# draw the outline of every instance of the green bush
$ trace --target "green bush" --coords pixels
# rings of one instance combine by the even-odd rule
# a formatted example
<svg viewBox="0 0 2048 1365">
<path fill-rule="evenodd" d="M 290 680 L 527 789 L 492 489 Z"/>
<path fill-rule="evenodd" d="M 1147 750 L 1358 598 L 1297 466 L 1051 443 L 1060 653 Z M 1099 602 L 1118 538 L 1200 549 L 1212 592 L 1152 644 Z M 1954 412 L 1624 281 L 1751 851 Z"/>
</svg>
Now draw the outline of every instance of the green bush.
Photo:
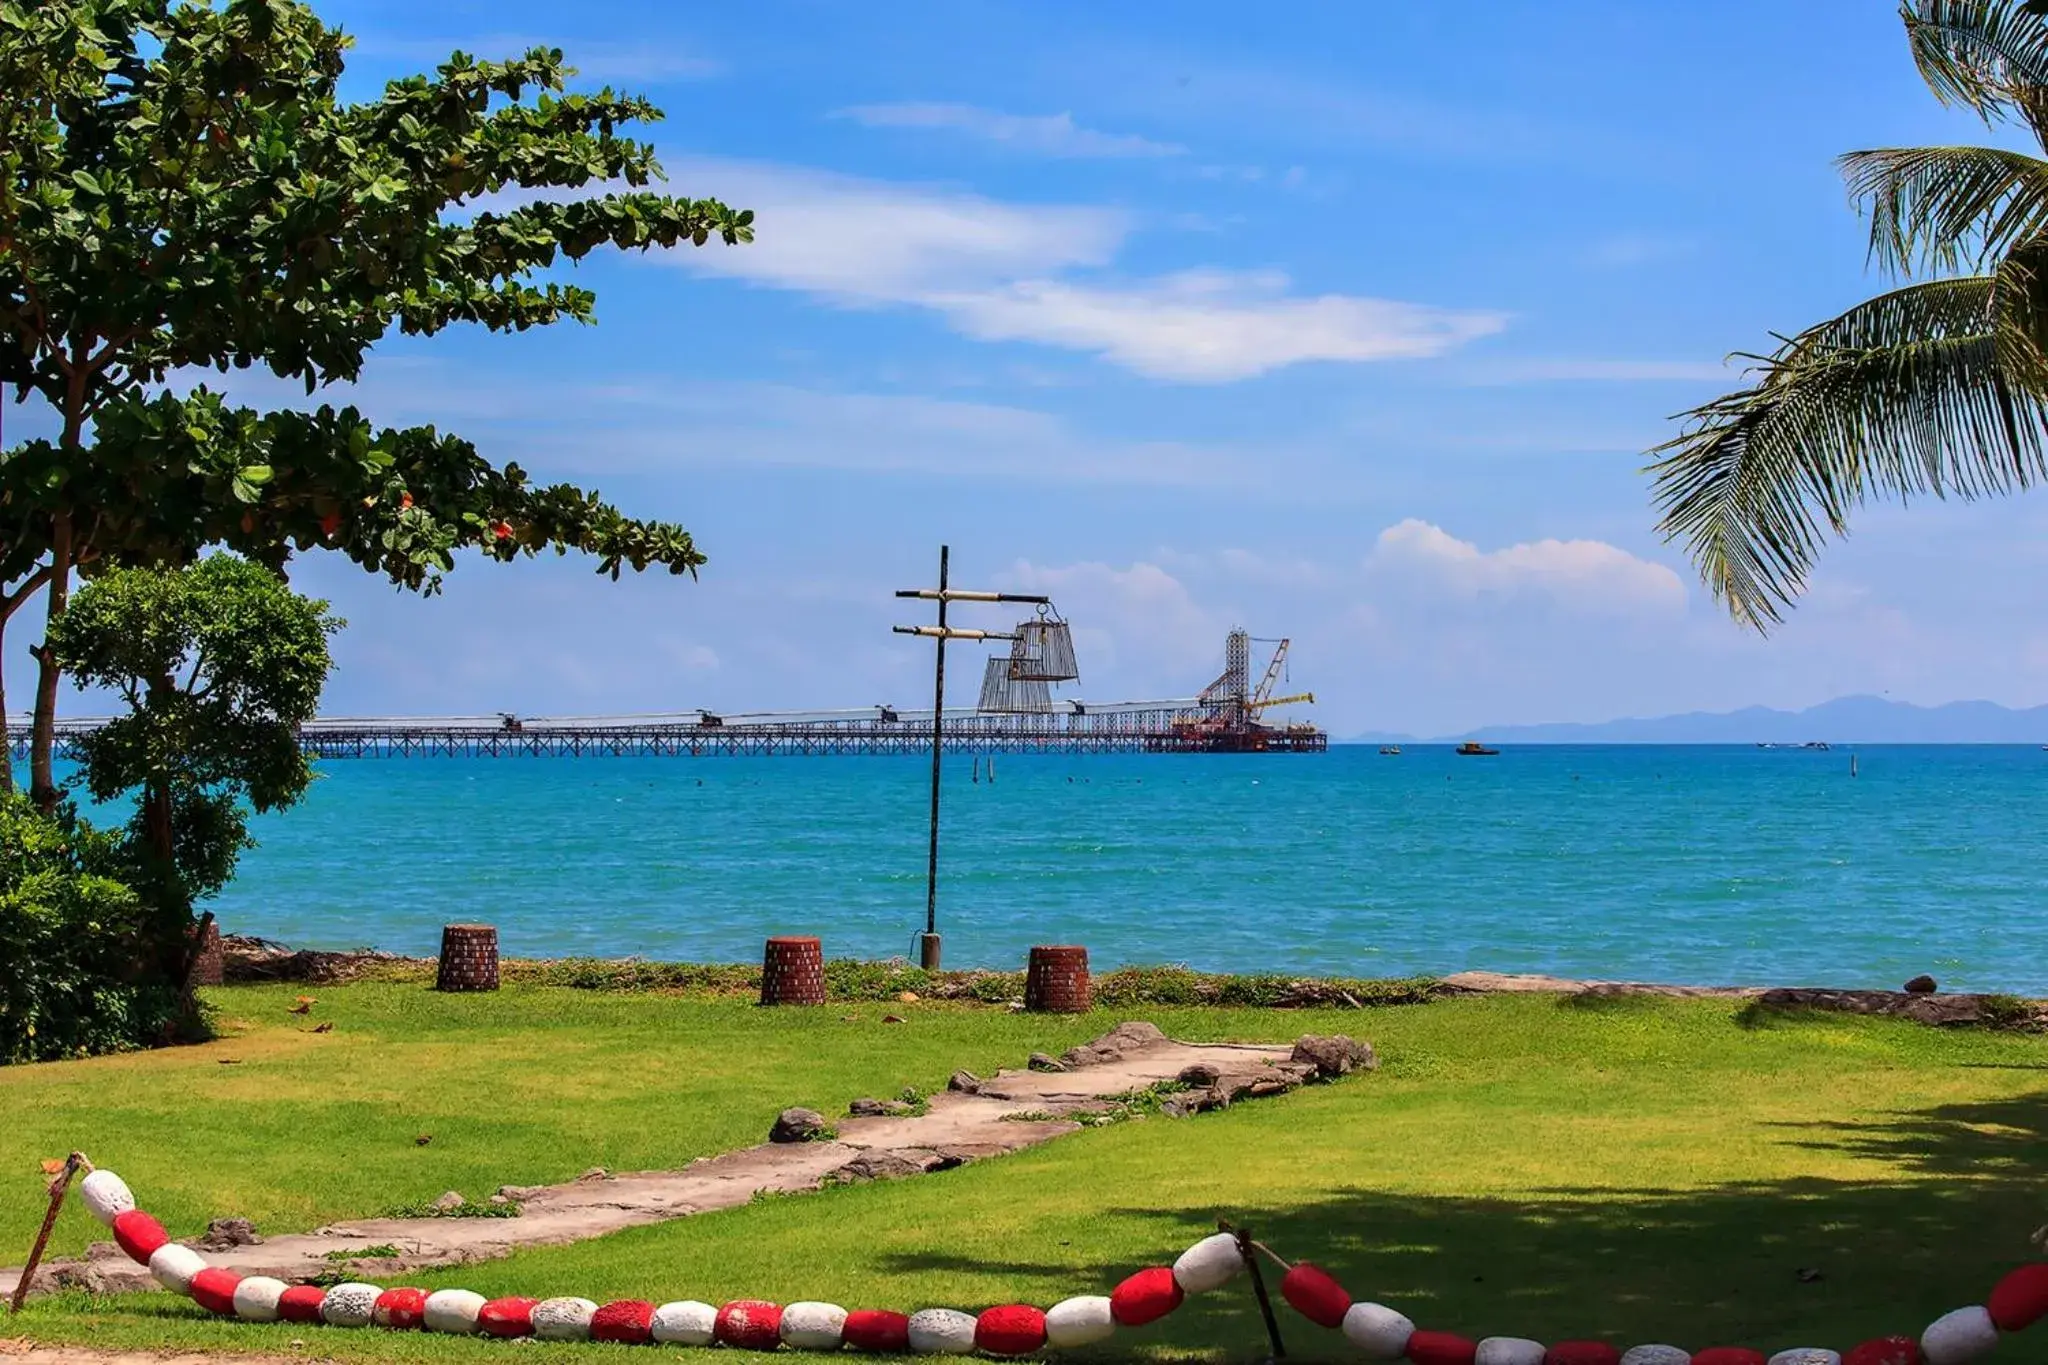
<svg viewBox="0 0 2048 1365">
<path fill-rule="evenodd" d="M 121 870 L 121 841 L 91 829 L 66 808 L 46 817 L 24 796 L 0 795 L 0 960 L 9 965 L 0 976 L 0 1063 L 45 1060 L 153 1045 L 201 1032 L 202 1023 L 187 995 L 148 969 L 157 956 L 155 918 L 128 885 L 113 874 Z"/>
</svg>

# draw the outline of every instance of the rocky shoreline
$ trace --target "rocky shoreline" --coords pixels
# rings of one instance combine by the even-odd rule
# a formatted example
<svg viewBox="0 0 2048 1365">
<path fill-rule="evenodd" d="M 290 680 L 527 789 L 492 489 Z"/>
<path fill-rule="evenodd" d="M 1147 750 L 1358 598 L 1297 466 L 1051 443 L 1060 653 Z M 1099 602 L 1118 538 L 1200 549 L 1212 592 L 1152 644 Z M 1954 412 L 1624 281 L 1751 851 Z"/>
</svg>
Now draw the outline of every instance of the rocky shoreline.
<svg viewBox="0 0 2048 1365">
<path fill-rule="evenodd" d="M 1568 997 L 1651 996 L 1740 1000 L 1764 1010 L 1815 1010 L 1901 1018 L 1936 1026 L 2048 1027 L 2048 1001 L 1985 993 L 1940 993 L 1931 977 L 1916 978 L 1910 991 L 1822 987 L 1705 986 L 1570 978 L 1467 970 L 1436 978 L 1395 981 L 1198 973 L 1175 967 L 1125 969 L 1097 977 L 1098 984 L 1126 974 L 1161 980 L 1167 990 L 1114 1001 L 1116 1007 L 1145 1004 L 1357 1008 L 1499 993 L 1542 993 Z M 222 938 L 224 981 L 230 985 L 275 982 L 324 985 L 361 980 L 432 981 L 437 961 L 371 950 L 337 951 L 298 949 L 260 938 L 228 935 Z M 667 964 L 641 960 L 505 959 L 507 981 L 569 985 L 593 989 L 710 989 L 739 993 L 759 989 L 759 968 L 743 964 Z M 971 970 L 917 975 L 924 998 L 1012 1005 L 1010 983 L 1022 973 Z M 850 964 L 882 974 L 872 985 L 875 999 L 894 998 L 898 993 L 887 973 L 911 974 L 904 963 Z"/>
</svg>

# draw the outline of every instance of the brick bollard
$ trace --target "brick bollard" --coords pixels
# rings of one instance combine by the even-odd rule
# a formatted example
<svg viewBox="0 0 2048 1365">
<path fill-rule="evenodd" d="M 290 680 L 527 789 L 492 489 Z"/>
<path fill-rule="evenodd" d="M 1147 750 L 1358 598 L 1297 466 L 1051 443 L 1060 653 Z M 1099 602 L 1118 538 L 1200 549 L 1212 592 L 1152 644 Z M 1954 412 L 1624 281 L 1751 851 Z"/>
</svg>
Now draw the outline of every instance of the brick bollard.
<svg viewBox="0 0 2048 1365">
<path fill-rule="evenodd" d="M 1030 950 L 1025 991 L 1026 1009 L 1036 1012 L 1065 1013 L 1085 1013 L 1091 1008 L 1092 996 L 1087 954 L 1085 946 L 1034 946 Z"/>
<path fill-rule="evenodd" d="M 766 939 L 760 1005 L 823 1005 L 826 999 L 821 940 L 817 937 L 799 936 L 777 936 Z"/>
<path fill-rule="evenodd" d="M 499 961 L 497 932 L 494 926 L 479 924 L 453 924 L 444 926 L 435 989 L 448 992 L 493 991 L 499 989 Z"/>
<path fill-rule="evenodd" d="M 224 952 L 217 924 L 209 915 L 195 930 L 197 937 L 197 949 L 193 959 L 190 982 L 192 986 L 221 986 L 224 980 Z"/>
</svg>

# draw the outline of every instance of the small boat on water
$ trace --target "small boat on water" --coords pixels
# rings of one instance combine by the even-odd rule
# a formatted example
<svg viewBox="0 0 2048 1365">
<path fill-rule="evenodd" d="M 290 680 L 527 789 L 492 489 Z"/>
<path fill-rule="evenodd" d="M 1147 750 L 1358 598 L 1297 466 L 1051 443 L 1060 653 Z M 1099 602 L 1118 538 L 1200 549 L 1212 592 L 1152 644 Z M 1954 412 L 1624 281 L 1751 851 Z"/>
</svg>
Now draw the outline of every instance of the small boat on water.
<svg viewBox="0 0 2048 1365">
<path fill-rule="evenodd" d="M 1467 741 L 1459 745 L 1455 752 L 1461 756 L 1494 756 L 1499 754 L 1499 749 L 1487 747 L 1477 742 Z"/>
<path fill-rule="evenodd" d="M 1378 751 L 1381 756 L 1399 756 L 1402 752 L 1400 745 L 1382 745 Z M 2048 745 L 2044 745 L 2043 748 L 2048 750 Z"/>
</svg>

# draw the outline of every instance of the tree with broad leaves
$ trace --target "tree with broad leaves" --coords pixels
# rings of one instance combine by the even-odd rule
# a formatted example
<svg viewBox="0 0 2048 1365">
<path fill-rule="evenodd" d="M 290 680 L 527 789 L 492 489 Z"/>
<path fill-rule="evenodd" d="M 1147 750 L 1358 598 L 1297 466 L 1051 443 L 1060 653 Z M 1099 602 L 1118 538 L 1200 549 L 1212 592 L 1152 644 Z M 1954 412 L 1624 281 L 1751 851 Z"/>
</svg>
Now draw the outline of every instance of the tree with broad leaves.
<svg viewBox="0 0 2048 1365">
<path fill-rule="evenodd" d="M 89 581 L 50 630 L 46 651 L 79 685 L 105 687 L 123 697 L 128 711 L 78 740 L 82 784 L 100 804 L 132 796 L 136 807 L 128 832 L 129 881 L 151 913 L 156 975 L 183 988 L 200 941 L 192 919 L 195 904 L 225 886 L 248 839 L 245 806 L 264 813 L 296 804 L 313 781 L 312 765 L 298 740 L 299 727 L 314 716 L 331 663 L 327 640 L 343 624 L 329 615 L 326 604 L 293 592 L 273 570 L 231 555 L 215 554 L 180 569 L 113 568 Z"/>
<path fill-rule="evenodd" d="M 1706 582 L 1738 621 L 1767 630 L 1802 591 L 1825 536 L 1847 534 L 1849 512 L 1872 498 L 1975 497 L 2024 490 L 2048 474 L 2048 159 L 2034 153 L 1976 145 L 1854 151 L 1840 160 L 1851 194 L 1869 215 L 1871 259 L 1908 283 L 1792 337 L 1757 362 L 1755 383 L 1686 413 L 1687 430 L 1658 449 L 1652 469 L 1664 533 L 1684 543 Z M 1940 102 L 1966 107 L 1992 126 L 2016 122 L 2039 148 L 2048 148 L 2048 0 L 1906 0 L 1900 11 L 1917 68 Z"/>
<path fill-rule="evenodd" d="M 533 484 L 515 464 L 497 468 L 461 439 L 428 428 L 378 429 L 353 409 L 266 413 L 229 407 L 217 393 L 167 388 L 181 374 L 262 366 L 308 386 L 358 379 L 370 347 L 391 332 L 427 336 L 458 322 L 509 331 L 594 317 L 589 291 L 537 276 L 602 247 L 645 249 L 751 241 L 752 213 L 651 191 L 662 173 L 650 148 L 617 130 L 661 117 L 646 100 L 613 92 L 569 93 L 563 53 L 540 48 L 505 63 L 455 54 L 433 74 L 391 82 L 375 101 L 343 104 L 336 92 L 349 39 L 294 0 L 0 0 L 0 387 L 39 397 L 58 415 L 59 435 L 0 451 L 0 625 L 39 592 L 52 622 L 64 616 L 74 576 L 122 565 L 180 565 L 219 545 L 277 569 L 302 550 L 336 548 L 402 586 L 431 592 L 463 548 L 506 560 L 548 548 L 592 554 L 614 578 L 626 567 L 692 574 L 704 560 L 682 527 L 628 518 L 591 491 Z M 51 769 L 60 660 L 39 649 L 30 780 L 46 809 L 58 799 Z"/>
</svg>

